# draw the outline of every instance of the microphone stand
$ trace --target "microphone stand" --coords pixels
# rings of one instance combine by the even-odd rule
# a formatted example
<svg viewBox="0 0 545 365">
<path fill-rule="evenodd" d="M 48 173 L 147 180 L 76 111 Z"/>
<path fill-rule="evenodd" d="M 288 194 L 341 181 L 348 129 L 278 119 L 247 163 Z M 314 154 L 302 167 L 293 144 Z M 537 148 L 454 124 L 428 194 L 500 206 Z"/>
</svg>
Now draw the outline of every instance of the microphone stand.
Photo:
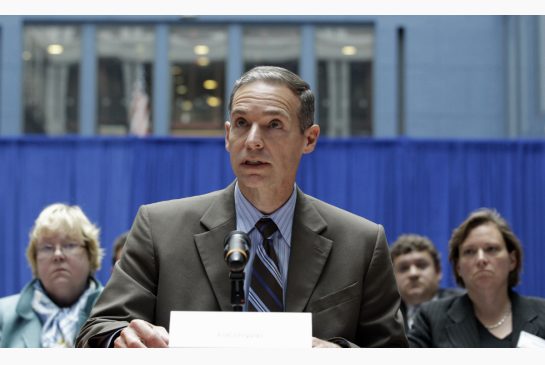
<svg viewBox="0 0 545 365">
<path fill-rule="evenodd" d="M 231 304 L 234 312 L 242 312 L 245 303 L 244 282 L 244 269 L 249 255 L 249 251 L 251 243 L 250 239 L 246 233 L 241 231 L 232 231 L 225 237 L 224 244 L 224 258 L 230 271 L 229 276 L 231 284 Z"/>
<path fill-rule="evenodd" d="M 244 271 L 237 272 L 231 271 L 229 275 L 230 280 L 231 284 L 231 304 L 234 312 L 239 312 L 243 311 L 243 307 L 245 302 L 244 291 L 244 275 L 245 277 Z"/>
</svg>

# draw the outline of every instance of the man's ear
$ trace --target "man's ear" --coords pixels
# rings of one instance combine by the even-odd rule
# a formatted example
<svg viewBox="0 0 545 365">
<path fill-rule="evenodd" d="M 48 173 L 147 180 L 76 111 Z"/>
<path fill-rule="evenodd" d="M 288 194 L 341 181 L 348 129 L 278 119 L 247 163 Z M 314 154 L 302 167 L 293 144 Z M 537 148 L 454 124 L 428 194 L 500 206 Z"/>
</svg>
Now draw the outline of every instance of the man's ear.
<svg viewBox="0 0 545 365">
<path fill-rule="evenodd" d="M 230 127 L 230 122 L 228 121 L 226 121 L 224 125 L 225 127 L 225 148 L 229 153 L 229 145 Z"/>
<path fill-rule="evenodd" d="M 320 133 L 320 129 L 319 125 L 315 124 L 312 125 L 312 126 L 308 128 L 304 131 L 305 141 L 305 145 L 303 151 L 304 154 L 307 154 L 313 152 L 316 146 L 318 138 Z"/>
</svg>

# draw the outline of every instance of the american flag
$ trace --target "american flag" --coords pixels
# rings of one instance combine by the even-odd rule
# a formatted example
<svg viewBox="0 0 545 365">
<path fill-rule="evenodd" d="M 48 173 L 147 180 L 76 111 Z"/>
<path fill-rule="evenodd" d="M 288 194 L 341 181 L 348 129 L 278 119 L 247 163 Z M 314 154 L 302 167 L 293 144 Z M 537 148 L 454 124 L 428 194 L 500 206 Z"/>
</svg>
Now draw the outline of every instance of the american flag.
<svg viewBox="0 0 545 365">
<path fill-rule="evenodd" d="M 148 104 L 149 106 L 149 98 L 146 92 L 144 74 L 144 65 L 139 65 L 136 72 L 136 77 L 133 86 L 129 111 L 130 133 L 131 134 L 139 136 L 146 136 L 148 133 L 150 122 Z"/>
</svg>

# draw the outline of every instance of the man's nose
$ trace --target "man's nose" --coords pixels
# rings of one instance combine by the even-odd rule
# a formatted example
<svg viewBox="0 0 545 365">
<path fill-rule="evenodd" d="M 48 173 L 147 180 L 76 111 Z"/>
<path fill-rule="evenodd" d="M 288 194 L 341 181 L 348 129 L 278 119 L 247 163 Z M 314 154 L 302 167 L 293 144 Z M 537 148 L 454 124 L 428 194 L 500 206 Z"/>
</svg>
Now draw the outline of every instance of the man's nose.
<svg viewBox="0 0 545 365">
<path fill-rule="evenodd" d="M 257 123 L 253 123 L 249 130 L 246 142 L 247 147 L 251 149 L 258 149 L 263 148 L 264 143 L 263 142 L 263 137 L 260 130 L 259 126 Z"/>
<path fill-rule="evenodd" d="M 417 265 L 411 265 L 409 269 L 409 275 L 411 276 L 415 276 L 419 274 L 419 269 L 415 266 Z"/>
</svg>

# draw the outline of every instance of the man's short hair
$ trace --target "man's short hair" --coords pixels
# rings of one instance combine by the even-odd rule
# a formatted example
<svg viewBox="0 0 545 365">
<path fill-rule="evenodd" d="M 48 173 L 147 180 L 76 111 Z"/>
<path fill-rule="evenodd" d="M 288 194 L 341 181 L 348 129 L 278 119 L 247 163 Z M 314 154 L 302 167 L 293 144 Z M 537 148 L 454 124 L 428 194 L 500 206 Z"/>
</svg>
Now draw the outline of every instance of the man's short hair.
<svg viewBox="0 0 545 365">
<path fill-rule="evenodd" d="M 520 274 L 522 267 L 522 262 L 523 252 L 521 244 L 519 240 L 510 227 L 506 220 L 495 210 L 487 208 L 481 208 L 472 212 L 453 232 L 449 244 L 449 260 L 453 269 L 456 280 L 460 286 L 465 287 L 463 280 L 456 271 L 456 267 L 459 260 L 459 251 L 460 247 L 474 228 L 486 224 L 492 224 L 496 226 L 505 242 L 508 253 L 514 252 L 517 260 L 515 269 L 510 272 L 508 278 L 508 284 L 509 288 L 516 286 L 520 280 Z"/>
<path fill-rule="evenodd" d="M 309 84 L 294 73 L 284 68 L 272 66 L 259 66 L 251 69 L 243 74 L 235 83 L 231 92 L 229 104 L 229 113 L 232 109 L 232 105 L 235 93 L 243 86 L 254 82 L 261 81 L 266 83 L 283 85 L 289 88 L 293 93 L 299 97 L 300 105 L 298 115 L 301 133 L 314 124 L 315 97 L 310 88 Z"/>
<path fill-rule="evenodd" d="M 433 260 L 435 269 L 437 273 L 441 273 L 441 267 L 440 256 L 432 241 L 427 237 L 415 234 L 404 234 L 399 236 L 392 246 L 390 251 L 392 262 L 398 257 L 413 252 L 428 252 Z"/>
</svg>

